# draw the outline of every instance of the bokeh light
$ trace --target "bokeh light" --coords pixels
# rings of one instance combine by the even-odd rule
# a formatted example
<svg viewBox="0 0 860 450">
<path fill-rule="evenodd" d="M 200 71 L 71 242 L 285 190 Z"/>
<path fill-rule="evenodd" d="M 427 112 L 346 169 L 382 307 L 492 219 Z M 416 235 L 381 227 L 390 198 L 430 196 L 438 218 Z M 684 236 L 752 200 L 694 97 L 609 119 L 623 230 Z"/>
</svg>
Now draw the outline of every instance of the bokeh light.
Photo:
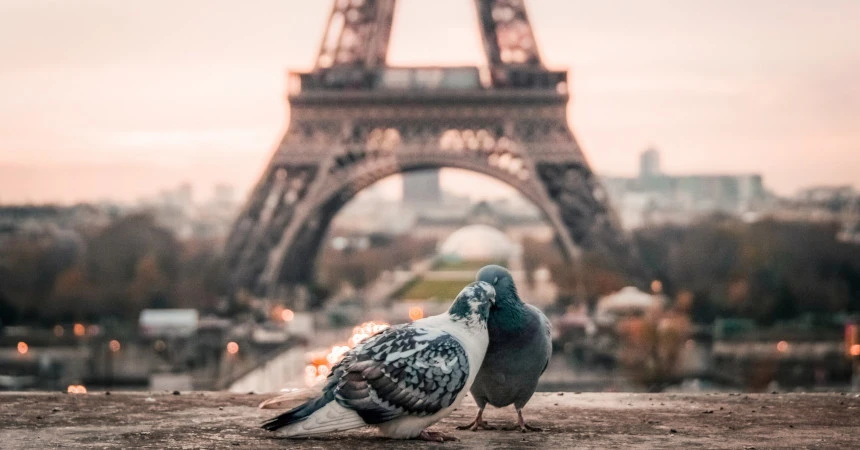
<svg viewBox="0 0 860 450">
<path fill-rule="evenodd" d="M 390 327 L 389 323 L 382 322 L 378 323 L 373 321 L 369 321 L 357 326 L 353 330 L 353 335 L 349 340 L 347 345 L 354 347 L 369 337 L 377 333 Z"/>
<path fill-rule="evenodd" d="M 231 355 L 236 355 L 239 351 L 239 345 L 235 342 L 232 342 L 232 341 L 227 344 L 226 349 L 227 353 Z"/>
<path fill-rule="evenodd" d="M 336 345 L 327 350 L 313 352 L 309 352 L 307 357 L 310 363 L 305 367 L 305 382 L 308 387 L 312 386 L 325 380 L 327 376 L 331 373 L 332 368 L 343 358 L 344 354 L 369 337 L 391 326 L 387 323 L 370 321 L 355 327 L 352 335 L 349 339 L 347 345 Z"/>
<path fill-rule="evenodd" d="M 415 307 L 410 307 L 409 312 L 409 318 L 414 321 L 417 320 L 422 319 L 424 316 L 424 311 L 422 307 L 418 306 L 413 306 Z"/>
<path fill-rule="evenodd" d="M 112 352 L 116 352 L 120 351 L 121 347 L 120 341 L 116 340 L 111 340 L 109 343 L 109 347 Z"/>
<path fill-rule="evenodd" d="M 295 315 L 295 314 L 292 310 L 288 309 L 284 309 L 281 313 L 281 319 L 286 322 L 292 321 L 294 319 Z"/>
<path fill-rule="evenodd" d="M 29 349 L 29 347 L 27 343 L 23 342 L 18 342 L 17 346 L 17 350 L 19 354 L 23 355 L 28 353 Z"/>
<path fill-rule="evenodd" d="M 82 385 L 69 385 L 66 391 L 70 394 L 86 394 L 87 392 L 86 388 Z"/>
</svg>

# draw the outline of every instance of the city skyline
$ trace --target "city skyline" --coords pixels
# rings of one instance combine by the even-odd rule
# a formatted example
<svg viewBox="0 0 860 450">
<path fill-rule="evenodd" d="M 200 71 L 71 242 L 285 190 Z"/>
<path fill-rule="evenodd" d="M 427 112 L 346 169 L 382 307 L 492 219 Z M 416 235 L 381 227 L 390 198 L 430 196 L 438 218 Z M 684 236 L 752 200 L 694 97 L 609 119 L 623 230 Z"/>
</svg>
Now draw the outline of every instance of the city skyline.
<svg viewBox="0 0 860 450">
<path fill-rule="evenodd" d="M 285 70 L 311 67 L 332 2 L 262 1 L 242 7 L 227 1 L 132 1 L 122 4 L 101 0 L 81 0 L 73 4 L 38 0 L 0 0 L 0 51 L 6 63 L 0 70 L 0 122 L 0 202 L 67 202 L 113 197 L 128 201 L 189 180 L 201 191 L 218 182 L 234 184 L 242 195 L 258 177 L 287 124 Z M 662 151 L 667 173 L 763 173 L 766 185 L 780 194 L 790 194 L 808 184 L 857 184 L 860 171 L 860 86 L 860 57 L 853 45 L 860 40 L 860 31 L 852 25 L 860 15 L 860 4 L 847 0 L 831 0 L 814 6 L 800 0 L 719 3 L 662 0 L 649 3 L 534 0 L 527 3 L 546 65 L 571 69 L 572 102 L 569 107 L 572 125 L 594 169 L 602 175 L 635 175 L 639 153 L 652 144 Z M 393 65 L 428 64 L 484 64 L 471 1 L 441 0 L 432 9 L 416 1 L 399 1 L 388 59 Z M 454 190 L 469 178 L 459 171 L 445 171 L 442 185 Z M 499 185 L 484 184 L 492 194 L 508 195 Z M 446 34 L 438 33 L 439 22 L 446 24 Z"/>
</svg>

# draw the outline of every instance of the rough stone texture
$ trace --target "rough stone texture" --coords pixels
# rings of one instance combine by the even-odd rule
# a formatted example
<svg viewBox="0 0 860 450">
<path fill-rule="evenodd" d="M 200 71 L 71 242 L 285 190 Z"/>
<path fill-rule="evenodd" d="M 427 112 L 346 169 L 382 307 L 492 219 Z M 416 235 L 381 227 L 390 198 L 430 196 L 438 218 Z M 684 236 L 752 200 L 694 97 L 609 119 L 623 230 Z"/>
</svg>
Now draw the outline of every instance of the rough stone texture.
<svg viewBox="0 0 860 450">
<path fill-rule="evenodd" d="M 525 410 L 529 423 L 545 428 L 544 432 L 524 434 L 510 430 L 468 432 L 454 430 L 455 425 L 469 422 L 477 410 L 471 397 L 451 416 L 433 428 L 457 436 L 461 441 L 441 444 L 412 441 L 396 441 L 380 438 L 371 430 L 347 432 L 323 438 L 292 440 L 279 438 L 258 428 L 261 421 L 276 414 L 279 410 L 260 410 L 257 405 L 272 395 L 233 394 L 220 392 L 146 393 L 99 393 L 83 395 L 52 393 L 0 393 L 0 447 L 5 448 L 268 448 L 414 448 L 428 446 L 453 448 L 515 448 L 519 447 L 576 448 L 860 448 L 860 394 L 698 394 L 538 393 Z M 497 410 L 488 408 L 485 416 L 491 424 L 511 428 L 516 415 L 511 408 Z"/>
</svg>

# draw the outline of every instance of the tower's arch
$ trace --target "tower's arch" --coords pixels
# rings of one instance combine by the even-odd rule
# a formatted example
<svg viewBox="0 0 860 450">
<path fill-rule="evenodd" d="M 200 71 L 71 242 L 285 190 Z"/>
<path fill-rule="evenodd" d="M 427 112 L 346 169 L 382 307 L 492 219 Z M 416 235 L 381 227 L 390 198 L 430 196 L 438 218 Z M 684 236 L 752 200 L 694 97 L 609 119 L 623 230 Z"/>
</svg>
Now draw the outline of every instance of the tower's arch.
<svg viewBox="0 0 860 450">
<path fill-rule="evenodd" d="M 475 0 L 488 64 L 486 72 L 476 67 L 390 67 L 384 64 L 395 0 L 335 1 L 330 26 L 316 66 L 311 72 L 290 75 L 290 125 L 237 220 L 224 249 L 233 289 L 292 302 L 295 292 L 312 280 L 313 262 L 332 217 L 357 193 L 389 175 L 423 169 L 454 167 L 484 174 L 510 185 L 534 203 L 554 229 L 563 254 L 573 263 L 580 247 L 593 248 L 612 256 L 626 269 L 637 268 L 605 193 L 568 126 L 566 106 L 569 99 L 566 72 L 547 70 L 542 63 L 522 0 Z"/>
</svg>

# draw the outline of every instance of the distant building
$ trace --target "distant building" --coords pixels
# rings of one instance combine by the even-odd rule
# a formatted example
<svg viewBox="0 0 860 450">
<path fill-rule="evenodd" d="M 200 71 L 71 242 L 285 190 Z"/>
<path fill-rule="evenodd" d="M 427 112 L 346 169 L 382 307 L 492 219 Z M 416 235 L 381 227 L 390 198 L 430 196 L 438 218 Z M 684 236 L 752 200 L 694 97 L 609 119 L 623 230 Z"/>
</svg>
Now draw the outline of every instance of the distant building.
<svg viewBox="0 0 860 450">
<path fill-rule="evenodd" d="M 140 335 L 148 338 L 169 337 L 188 337 L 196 334 L 199 320 L 199 312 L 195 309 L 145 309 L 141 311 L 139 318 L 139 331 Z"/>
<path fill-rule="evenodd" d="M 235 187 L 229 184 L 219 183 L 214 188 L 214 193 L 210 203 L 217 206 L 227 208 L 235 208 L 236 202 L 236 196 Z"/>
<path fill-rule="evenodd" d="M 604 183 L 625 227 L 630 229 L 667 223 L 686 224 L 701 216 L 718 212 L 746 218 L 755 216 L 768 206 L 771 196 L 765 191 L 761 174 L 668 175 L 661 172 L 659 151 L 651 148 L 640 155 L 640 171 L 638 177 L 603 177 Z"/>
<path fill-rule="evenodd" d="M 189 240 L 194 239 L 218 241 L 225 239 L 230 230 L 240 205 L 236 202 L 234 186 L 227 184 L 219 184 L 215 186 L 211 197 L 202 202 L 195 202 L 191 185 L 185 182 L 174 189 L 163 190 L 154 198 L 141 199 L 137 209 L 152 214 L 159 224 L 169 229 L 179 240 Z"/>
<path fill-rule="evenodd" d="M 642 153 L 640 156 L 640 178 L 650 178 L 662 175 L 660 164 L 660 156 L 658 150 L 651 148 Z"/>
<path fill-rule="evenodd" d="M 440 173 L 438 169 L 407 173 L 402 176 L 403 184 L 403 202 L 408 205 L 439 205 L 442 201 L 442 193 L 440 181 Z"/>
<path fill-rule="evenodd" d="M 494 227 L 483 224 L 475 224 L 463 227 L 450 234 L 439 247 L 439 254 L 444 260 L 455 261 L 465 260 L 472 261 L 492 261 L 507 262 L 514 250 L 514 244 L 506 234 Z"/>
<path fill-rule="evenodd" d="M 799 191 L 795 197 L 796 201 L 802 203 L 823 205 L 821 206 L 831 205 L 838 207 L 854 199 L 859 195 L 851 185 L 837 185 L 835 186 L 816 186 L 804 188 Z"/>
<path fill-rule="evenodd" d="M 794 197 L 782 200 L 778 209 L 773 216 L 782 220 L 788 220 L 842 224 L 836 238 L 843 242 L 860 244 L 860 192 L 848 185 L 835 185 L 833 186 L 815 186 L 801 189 Z"/>
<path fill-rule="evenodd" d="M 15 236 L 48 237 L 64 240 L 68 238 L 77 241 L 81 239 L 79 232 L 85 230 L 101 228 L 109 224 L 117 217 L 123 214 L 122 208 L 114 205 L 102 205 L 79 204 L 71 206 L 39 205 L 0 206 L 0 247 L 7 240 Z"/>
<path fill-rule="evenodd" d="M 554 236 L 554 230 L 544 219 L 538 210 L 530 204 L 513 201 L 482 201 L 475 204 L 466 204 L 457 208 L 449 207 L 443 210 L 427 211 L 418 214 L 410 231 L 416 236 L 442 240 L 461 228 L 472 225 L 486 225 L 504 231 L 512 241 L 520 242 L 524 237 L 545 241 L 551 240 Z"/>
<path fill-rule="evenodd" d="M 163 190 L 154 198 L 142 199 L 134 206 L 108 203 L 92 204 L 82 203 L 69 206 L 53 205 L 16 205 L 0 206 L 0 246 L 12 237 L 24 235 L 32 236 L 65 237 L 102 229 L 112 224 L 118 219 L 130 214 L 145 213 L 151 215 L 159 225 L 168 229 L 180 240 L 202 240 L 218 242 L 227 237 L 240 205 L 236 202 L 234 188 L 226 184 L 216 185 L 212 197 L 203 202 L 194 203 L 192 186 L 186 183 L 171 190 Z"/>
<path fill-rule="evenodd" d="M 373 185 L 357 194 L 355 198 L 346 204 L 335 217 L 332 223 L 332 228 L 340 233 L 353 234 L 380 232 L 395 234 L 401 233 L 409 229 L 414 221 L 414 213 L 406 208 L 403 203 L 398 200 L 386 199 L 380 190 L 378 185 Z"/>
</svg>

